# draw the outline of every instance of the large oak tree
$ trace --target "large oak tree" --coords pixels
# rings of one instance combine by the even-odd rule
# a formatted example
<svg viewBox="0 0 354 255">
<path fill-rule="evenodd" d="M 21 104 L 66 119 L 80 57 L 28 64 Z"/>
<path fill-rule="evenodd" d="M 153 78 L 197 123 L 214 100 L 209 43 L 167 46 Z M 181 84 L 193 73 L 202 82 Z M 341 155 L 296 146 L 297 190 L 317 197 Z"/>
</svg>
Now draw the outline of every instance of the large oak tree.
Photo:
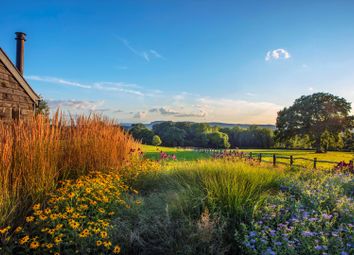
<svg viewBox="0 0 354 255">
<path fill-rule="evenodd" d="M 278 141 L 285 142 L 289 139 L 299 136 L 301 137 L 308 136 L 315 147 L 317 152 L 321 152 L 323 147 L 325 137 L 329 137 L 336 139 L 340 133 L 353 129 L 354 117 L 350 115 L 351 109 L 351 103 L 348 102 L 343 98 L 327 93 L 316 93 L 311 95 L 301 97 L 295 100 L 293 105 L 278 112 L 278 115 L 276 125 L 277 129 L 275 134 Z"/>
</svg>

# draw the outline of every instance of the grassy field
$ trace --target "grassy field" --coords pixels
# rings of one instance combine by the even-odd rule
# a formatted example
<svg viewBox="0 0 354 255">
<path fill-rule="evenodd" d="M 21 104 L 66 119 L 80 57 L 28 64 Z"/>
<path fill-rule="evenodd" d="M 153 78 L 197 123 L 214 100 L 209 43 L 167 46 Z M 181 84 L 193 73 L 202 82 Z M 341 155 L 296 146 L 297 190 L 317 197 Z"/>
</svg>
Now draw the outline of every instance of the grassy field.
<svg viewBox="0 0 354 255">
<path fill-rule="evenodd" d="M 142 149 L 146 158 L 157 160 L 160 158 L 160 153 L 161 151 L 166 153 L 170 155 L 175 155 L 178 161 L 179 160 L 188 160 L 186 161 L 195 160 L 208 158 L 211 156 L 210 155 L 203 153 L 198 152 L 190 149 L 176 148 L 158 146 L 142 145 Z"/>
<path fill-rule="evenodd" d="M 312 150 L 296 150 L 274 149 L 243 149 L 239 150 L 247 153 L 251 152 L 255 155 L 261 153 L 264 161 L 272 162 L 272 155 L 276 153 L 277 158 L 277 162 L 289 163 L 289 158 L 292 154 L 294 160 L 294 164 L 309 167 L 313 167 L 313 159 L 316 158 L 318 159 L 317 166 L 319 168 L 324 168 L 333 167 L 334 163 L 326 163 L 320 162 L 320 160 L 337 162 L 344 161 L 347 163 L 351 160 L 354 160 L 354 152 L 336 152 L 332 151 L 325 153 L 317 153 Z M 159 159 L 161 151 L 171 155 L 175 154 L 178 160 L 195 160 L 209 158 L 212 156 L 206 153 L 195 151 L 191 149 L 176 148 L 146 145 L 142 145 L 142 149 L 146 157 L 152 159 Z M 282 155 L 285 158 L 281 158 Z M 310 160 L 303 160 L 308 159 Z"/>
</svg>

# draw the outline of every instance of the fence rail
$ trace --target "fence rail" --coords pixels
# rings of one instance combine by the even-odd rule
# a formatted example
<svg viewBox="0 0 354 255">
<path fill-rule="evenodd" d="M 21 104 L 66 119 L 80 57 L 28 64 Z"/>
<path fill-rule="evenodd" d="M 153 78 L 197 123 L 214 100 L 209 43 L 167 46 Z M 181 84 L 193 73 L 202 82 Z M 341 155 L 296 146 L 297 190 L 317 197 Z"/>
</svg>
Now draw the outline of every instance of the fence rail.
<svg viewBox="0 0 354 255">
<path fill-rule="evenodd" d="M 275 167 L 278 164 L 284 164 L 292 166 L 303 166 L 295 163 L 301 160 L 306 161 L 312 164 L 313 168 L 316 169 L 318 168 L 318 164 L 324 163 L 328 164 L 332 164 L 335 166 L 347 166 L 351 170 L 353 170 L 353 160 L 350 160 L 347 165 L 344 161 L 338 162 L 339 161 L 321 160 L 317 159 L 316 157 L 312 159 L 308 158 L 301 157 L 297 157 L 293 155 L 284 155 L 272 153 L 265 153 L 245 152 L 234 150 L 207 149 L 195 149 L 196 151 L 209 154 L 215 157 L 226 155 L 224 156 L 232 156 L 242 158 L 247 158 L 257 160 L 260 162 L 272 163 Z M 282 159 L 288 160 L 288 162 L 278 161 Z M 264 158 L 269 158 L 272 160 L 267 160 Z"/>
</svg>

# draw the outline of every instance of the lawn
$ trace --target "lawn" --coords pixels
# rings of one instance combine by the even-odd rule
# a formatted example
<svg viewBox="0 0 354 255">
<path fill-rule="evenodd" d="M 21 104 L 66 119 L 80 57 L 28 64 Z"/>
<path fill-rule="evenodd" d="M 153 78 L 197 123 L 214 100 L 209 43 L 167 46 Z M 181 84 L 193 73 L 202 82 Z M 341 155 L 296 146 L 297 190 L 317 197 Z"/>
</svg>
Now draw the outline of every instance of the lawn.
<svg viewBox="0 0 354 255">
<path fill-rule="evenodd" d="M 317 153 L 312 150 L 296 150 L 274 149 L 241 149 L 239 150 L 248 153 L 252 152 L 253 156 L 257 158 L 257 155 L 262 154 L 262 159 L 271 163 L 273 154 L 277 155 L 277 162 L 289 163 L 290 161 L 289 157 L 292 155 L 293 156 L 294 164 L 308 167 L 312 167 L 314 158 L 317 158 L 317 168 L 327 168 L 332 167 L 336 164 L 334 163 L 319 162 L 322 161 L 326 161 L 339 162 L 344 161 L 348 164 L 350 160 L 354 160 L 354 152 L 344 152 L 330 151 L 326 153 Z M 161 151 L 166 153 L 170 155 L 176 155 L 178 160 L 194 160 L 210 158 L 212 155 L 207 153 L 196 151 L 192 149 L 188 149 L 168 147 L 154 146 L 146 145 L 142 145 L 142 149 L 146 157 L 152 159 L 159 159 Z"/>
</svg>

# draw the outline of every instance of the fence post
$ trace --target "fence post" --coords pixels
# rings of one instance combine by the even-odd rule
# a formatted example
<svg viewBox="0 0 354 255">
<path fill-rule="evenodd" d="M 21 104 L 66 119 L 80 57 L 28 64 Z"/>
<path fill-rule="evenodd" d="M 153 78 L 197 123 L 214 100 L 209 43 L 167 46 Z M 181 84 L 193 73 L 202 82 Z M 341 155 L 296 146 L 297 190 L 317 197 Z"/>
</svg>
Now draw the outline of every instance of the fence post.
<svg viewBox="0 0 354 255">
<path fill-rule="evenodd" d="M 313 164 L 315 164 L 313 166 L 315 170 L 317 167 L 317 158 L 314 158 Z"/>
<path fill-rule="evenodd" d="M 273 166 L 276 166 L 276 154 L 273 154 Z"/>
<path fill-rule="evenodd" d="M 252 159 L 252 152 L 249 153 L 249 158 Z"/>
<path fill-rule="evenodd" d="M 353 160 L 350 160 L 349 163 L 349 170 L 353 171 Z"/>
<path fill-rule="evenodd" d="M 290 166 L 294 165 L 293 164 L 293 155 L 290 155 Z"/>
<path fill-rule="evenodd" d="M 262 155 L 263 154 L 259 153 L 259 162 L 263 161 L 262 160 Z"/>
</svg>

